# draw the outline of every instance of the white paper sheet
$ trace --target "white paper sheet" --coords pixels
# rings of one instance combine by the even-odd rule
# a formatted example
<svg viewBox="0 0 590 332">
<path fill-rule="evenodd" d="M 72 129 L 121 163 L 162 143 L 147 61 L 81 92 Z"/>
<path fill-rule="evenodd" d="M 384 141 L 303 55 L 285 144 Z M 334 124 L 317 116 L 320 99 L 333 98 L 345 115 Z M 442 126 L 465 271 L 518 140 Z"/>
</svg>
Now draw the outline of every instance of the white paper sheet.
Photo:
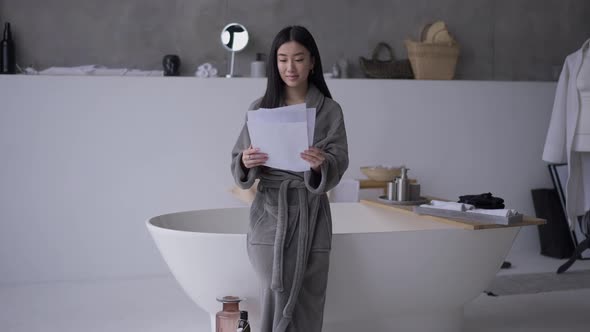
<svg viewBox="0 0 590 332">
<path fill-rule="evenodd" d="M 261 149 L 261 151 L 268 154 L 269 158 L 265 165 L 270 167 L 294 171 L 304 171 L 309 170 L 309 164 L 300 157 L 300 153 L 312 146 L 315 130 L 315 120 L 316 112 L 315 108 L 307 108 L 305 103 L 293 105 L 269 109 L 263 108 L 252 111 L 248 111 L 248 118 L 247 122 L 251 141 L 253 146 Z M 302 128 L 306 129 L 302 132 Z"/>
<path fill-rule="evenodd" d="M 261 152 L 267 153 L 269 158 L 264 165 L 275 168 L 298 172 L 306 171 L 310 169 L 309 163 L 301 158 L 300 153 L 308 148 L 308 129 L 307 122 L 268 123 L 261 121 L 248 121 L 247 123 L 251 141 L 253 147 L 259 148 Z"/>
<path fill-rule="evenodd" d="M 312 146 L 315 130 L 315 124 L 316 110 L 315 108 L 301 109 L 288 109 L 280 111 L 275 111 L 280 108 L 274 109 L 276 110 L 262 109 L 254 111 L 248 111 L 248 121 L 264 122 L 271 123 L 307 122 L 307 128 L 308 146 Z"/>
<path fill-rule="evenodd" d="M 306 122 L 307 118 L 306 109 L 300 110 L 273 111 L 264 111 L 258 110 L 252 111 L 248 111 L 248 121 L 257 121 L 277 123 L 286 122 Z"/>
<path fill-rule="evenodd" d="M 278 111 L 286 111 L 301 110 L 305 110 L 306 108 L 306 104 L 304 103 L 299 103 L 301 104 L 297 104 L 280 107 L 274 108 L 259 108 L 258 111 L 266 112 L 271 111 L 273 112 Z"/>
</svg>

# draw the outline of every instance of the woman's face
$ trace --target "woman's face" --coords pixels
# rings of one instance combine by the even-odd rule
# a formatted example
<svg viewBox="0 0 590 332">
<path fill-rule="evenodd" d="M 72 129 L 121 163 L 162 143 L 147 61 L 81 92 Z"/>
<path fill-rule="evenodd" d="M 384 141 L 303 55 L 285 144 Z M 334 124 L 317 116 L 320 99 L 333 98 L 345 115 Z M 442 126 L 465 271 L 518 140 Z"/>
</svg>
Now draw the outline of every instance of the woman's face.
<svg viewBox="0 0 590 332">
<path fill-rule="evenodd" d="M 307 84 L 307 80 L 311 70 L 312 70 L 314 63 L 314 59 L 312 59 L 309 51 L 302 45 L 294 41 L 290 41 L 281 45 L 277 51 L 277 59 L 278 69 L 281 78 L 288 87 L 298 87 L 303 84 Z"/>
</svg>

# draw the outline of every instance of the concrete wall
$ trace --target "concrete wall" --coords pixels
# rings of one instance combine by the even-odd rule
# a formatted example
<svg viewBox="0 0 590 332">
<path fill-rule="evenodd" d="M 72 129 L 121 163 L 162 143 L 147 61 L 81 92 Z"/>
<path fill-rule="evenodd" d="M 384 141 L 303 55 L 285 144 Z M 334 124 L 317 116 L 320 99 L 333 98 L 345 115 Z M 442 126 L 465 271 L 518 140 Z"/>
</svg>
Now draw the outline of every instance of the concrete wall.
<svg viewBox="0 0 590 332">
<path fill-rule="evenodd" d="M 89 64 L 101 64 L 106 66 L 145 69 L 160 69 L 162 55 L 170 53 L 181 55 L 184 75 L 192 74 L 202 62 L 213 62 L 224 75 L 227 71 L 227 53 L 219 41 L 220 32 L 226 23 L 237 21 L 245 25 L 251 33 L 251 44 L 237 56 L 237 72 L 249 76 L 249 64 L 258 52 L 267 53 L 273 37 L 280 28 L 290 24 L 303 24 L 312 31 L 319 45 L 325 70 L 329 68 L 342 56 L 353 64 L 352 77 L 362 77 L 357 65 L 359 56 L 369 56 L 377 42 L 386 41 L 392 45 L 397 58 L 408 57 L 402 42 L 407 37 L 416 37 L 424 24 L 437 19 L 445 20 L 463 48 L 456 78 L 480 80 L 553 80 L 554 67 L 561 66 L 566 55 L 578 49 L 590 35 L 590 1 L 586 0 L 372 0 L 168 0 L 51 0 L 0 0 L 0 20 L 13 22 L 20 65 L 41 69 L 51 66 L 75 66 Z"/>
<path fill-rule="evenodd" d="M 223 79 L 114 77 L 56 77 L 16 75 L 0 77 L 0 231 L 0 284 L 57 280 L 123 278 L 169 273 L 144 225 L 146 219 L 162 214 L 187 210 L 243 206 L 229 191 L 234 184 L 229 170 L 230 152 L 242 126 L 247 105 L 264 91 L 266 79 Z M 380 80 L 328 80 L 330 90 L 343 109 L 348 136 L 350 164 L 344 178 L 364 178 L 359 167 L 373 164 L 408 165 L 411 176 L 419 180 L 423 194 L 455 200 L 459 195 L 489 192 L 505 199 L 507 205 L 527 214 L 534 214 L 530 189 L 552 187 L 550 177 L 541 157 L 554 97 L 555 83 L 539 82 L 504 82 Z M 539 253 L 537 227 L 524 227 L 510 252 Z"/>
</svg>

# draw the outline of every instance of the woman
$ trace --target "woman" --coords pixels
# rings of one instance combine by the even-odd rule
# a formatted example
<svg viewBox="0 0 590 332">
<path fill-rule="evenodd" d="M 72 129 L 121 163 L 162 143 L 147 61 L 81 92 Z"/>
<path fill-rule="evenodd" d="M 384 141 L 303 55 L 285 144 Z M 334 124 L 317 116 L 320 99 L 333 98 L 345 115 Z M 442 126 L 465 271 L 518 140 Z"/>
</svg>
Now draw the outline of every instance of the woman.
<svg viewBox="0 0 590 332">
<path fill-rule="evenodd" d="M 243 189 L 250 188 L 256 179 L 260 180 L 255 198 L 251 207 L 247 249 L 249 257 L 261 283 L 261 332 L 281 332 L 285 331 L 320 332 L 322 325 L 331 245 L 332 227 L 329 203 L 325 193 L 337 185 L 348 166 L 348 148 L 342 110 L 332 98 L 324 79 L 319 52 L 315 42 L 308 30 L 299 26 L 291 26 L 280 31 L 273 42 L 269 56 L 267 88 L 264 96 L 253 103 L 249 109 L 270 108 L 306 102 L 307 108 L 316 108 L 316 120 L 313 146 L 301 153 L 301 158 L 309 163 L 310 169 L 304 172 L 292 172 L 263 166 L 269 157 L 263 151 L 251 146 L 247 126 L 244 126 L 232 152 L 232 170 L 235 181 Z"/>
</svg>

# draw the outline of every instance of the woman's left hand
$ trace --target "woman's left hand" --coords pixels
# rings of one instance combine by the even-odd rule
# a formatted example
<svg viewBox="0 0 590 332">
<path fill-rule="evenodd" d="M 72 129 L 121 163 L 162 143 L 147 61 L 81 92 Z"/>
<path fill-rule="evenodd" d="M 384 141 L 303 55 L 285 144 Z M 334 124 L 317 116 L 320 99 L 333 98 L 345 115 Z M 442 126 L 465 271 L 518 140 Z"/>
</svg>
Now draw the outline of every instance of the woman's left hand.
<svg viewBox="0 0 590 332">
<path fill-rule="evenodd" d="M 301 153 L 301 158 L 309 163 L 312 170 L 319 173 L 320 171 L 320 167 L 321 165 L 325 160 L 324 152 L 322 150 L 315 147 L 311 147 L 308 149 Z"/>
</svg>

